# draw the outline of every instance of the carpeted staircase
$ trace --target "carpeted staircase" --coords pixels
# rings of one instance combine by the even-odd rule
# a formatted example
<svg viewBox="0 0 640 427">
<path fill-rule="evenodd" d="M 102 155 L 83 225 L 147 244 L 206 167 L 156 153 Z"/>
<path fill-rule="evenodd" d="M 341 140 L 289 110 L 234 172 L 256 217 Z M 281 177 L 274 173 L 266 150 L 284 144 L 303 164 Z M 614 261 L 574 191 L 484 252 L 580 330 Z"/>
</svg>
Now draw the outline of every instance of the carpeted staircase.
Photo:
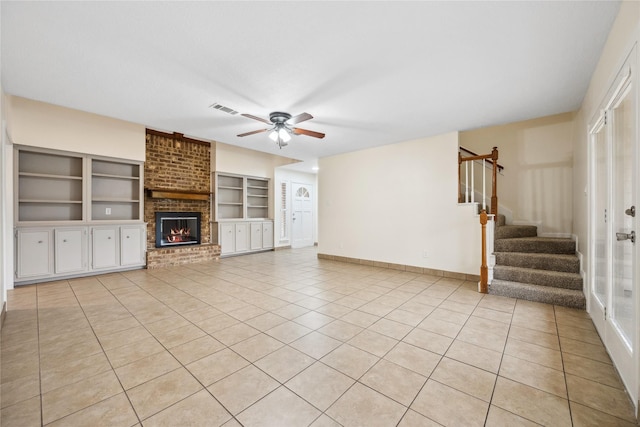
<svg viewBox="0 0 640 427">
<path fill-rule="evenodd" d="M 495 230 L 494 252 L 496 259 L 493 275 L 493 280 L 489 287 L 489 294 L 498 295 L 576 308 L 585 308 L 585 298 L 583 292 L 583 280 L 579 273 L 580 265 L 576 253 L 575 241 L 564 238 L 546 238 L 537 236 L 537 227 L 531 226 L 505 225 L 505 217 L 500 214 Z"/>
</svg>

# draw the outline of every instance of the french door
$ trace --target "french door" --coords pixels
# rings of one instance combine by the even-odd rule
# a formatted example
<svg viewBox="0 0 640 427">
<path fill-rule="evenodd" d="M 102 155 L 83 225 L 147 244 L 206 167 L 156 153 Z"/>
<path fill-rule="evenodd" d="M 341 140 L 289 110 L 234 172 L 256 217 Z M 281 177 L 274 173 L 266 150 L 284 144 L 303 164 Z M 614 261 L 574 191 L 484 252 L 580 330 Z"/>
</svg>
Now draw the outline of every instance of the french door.
<svg viewBox="0 0 640 427">
<path fill-rule="evenodd" d="M 591 275 L 589 309 L 595 325 L 634 403 L 638 403 L 638 319 L 639 302 L 638 293 L 637 246 L 635 234 L 637 229 L 636 209 L 638 190 L 637 162 L 638 158 L 638 126 L 637 81 L 635 76 L 636 52 L 635 47 L 618 76 L 606 99 L 601 115 L 595 122 L 590 131 L 591 147 L 592 190 L 590 223 L 591 231 Z"/>
</svg>

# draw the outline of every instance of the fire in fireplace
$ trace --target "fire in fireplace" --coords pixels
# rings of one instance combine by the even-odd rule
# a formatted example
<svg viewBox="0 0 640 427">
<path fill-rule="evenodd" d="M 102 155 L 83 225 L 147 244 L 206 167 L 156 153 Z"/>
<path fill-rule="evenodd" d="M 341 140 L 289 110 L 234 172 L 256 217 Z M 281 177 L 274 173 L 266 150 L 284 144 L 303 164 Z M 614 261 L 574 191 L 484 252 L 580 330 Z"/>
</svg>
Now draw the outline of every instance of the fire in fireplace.
<svg viewBox="0 0 640 427">
<path fill-rule="evenodd" d="M 155 212 L 156 224 L 156 247 L 162 247 L 178 245 L 200 244 L 200 237 L 201 215 L 199 212 Z"/>
</svg>

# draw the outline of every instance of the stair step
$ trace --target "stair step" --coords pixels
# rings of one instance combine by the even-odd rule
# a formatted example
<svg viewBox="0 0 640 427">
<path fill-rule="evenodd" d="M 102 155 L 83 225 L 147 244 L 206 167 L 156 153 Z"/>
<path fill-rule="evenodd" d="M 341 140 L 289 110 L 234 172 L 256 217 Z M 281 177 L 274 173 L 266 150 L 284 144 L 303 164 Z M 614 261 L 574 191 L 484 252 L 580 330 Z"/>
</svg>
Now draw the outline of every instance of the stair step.
<svg viewBox="0 0 640 427">
<path fill-rule="evenodd" d="M 537 237 L 537 226 L 519 225 L 503 225 L 495 228 L 494 237 L 496 239 L 514 238 L 525 237 Z"/>
<path fill-rule="evenodd" d="M 495 279 L 534 284 L 542 286 L 579 290 L 583 290 L 583 279 L 579 274 L 526 268 L 496 265 L 493 270 L 493 276 Z"/>
<path fill-rule="evenodd" d="M 575 254 L 575 241 L 565 238 L 524 237 L 519 238 L 497 239 L 494 243 L 494 252 L 521 252 L 544 253 L 567 254 Z"/>
<path fill-rule="evenodd" d="M 505 215 L 501 214 L 498 214 L 497 224 L 496 225 L 500 227 L 501 226 L 505 226 L 506 224 L 506 219 Z"/>
<path fill-rule="evenodd" d="M 504 252 L 495 252 L 496 262 L 497 265 L 537 269 L 542 270 L 547 270 L 571 273 L 580 273 L 580 263 L 579 259 L 576 255 L 556 254 L 534 253 Z"/>
<path fill-rule="evenodd" d="M 494 279 L 489 286 L 489 294 L 521 299 L 569 307 L 573 308 L 584 309 L 586 305 L 585 297 L 582 290 L 565 289 L 518 282 L 499 280 Z"/>
</svg>

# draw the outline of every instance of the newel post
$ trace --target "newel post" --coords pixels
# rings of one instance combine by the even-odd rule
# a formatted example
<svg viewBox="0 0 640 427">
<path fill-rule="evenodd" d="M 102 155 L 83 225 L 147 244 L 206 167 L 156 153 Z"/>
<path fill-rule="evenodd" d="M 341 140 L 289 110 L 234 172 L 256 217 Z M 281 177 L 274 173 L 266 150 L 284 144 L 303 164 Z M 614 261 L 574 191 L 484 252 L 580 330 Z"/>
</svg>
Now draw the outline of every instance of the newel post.
<svg viewBox="0 0 640 427">
<path fill-rule="evenodd" d="M 481 231 L 482 239 L 482 244 L 481 265 L 480 272 L 479 293 L 488 293 L 488 268 L 487 264 L 486 243 L 486 226 L 488 219 L 486 211 L 484 208 L 480 214 Z"/>
<path fill-rule="evenodd" d="M 498 208 L 497 185 L 498 155 L 498 151 L 497 147 L 493 147 L 491 157 L 493 163 L 492 176 L 492 185 L 491 208 L 491 212 L 494 216 L 494 221 L 498 221 Z"/>
</svg>

